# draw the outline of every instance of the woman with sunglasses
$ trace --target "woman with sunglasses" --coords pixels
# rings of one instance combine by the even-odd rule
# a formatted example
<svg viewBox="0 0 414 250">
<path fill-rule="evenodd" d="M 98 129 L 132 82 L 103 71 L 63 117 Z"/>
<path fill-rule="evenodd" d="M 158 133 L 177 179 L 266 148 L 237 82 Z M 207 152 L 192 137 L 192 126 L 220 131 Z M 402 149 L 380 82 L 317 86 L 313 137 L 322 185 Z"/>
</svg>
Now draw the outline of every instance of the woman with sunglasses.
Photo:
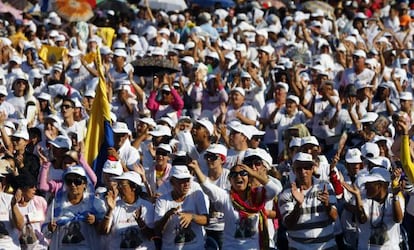
<svg viewBox="0 0 414 250">
<path fill-rule="evenodd" d="M 180 117 L 184 106 L 184 102 L 175 88 L 174 88 L 168 83 L 164 83 L 158 88 L 160 79 L 156 78 L 154 80 L 154 88 L 149 97 L 146 106 L 151 111 L 152 117 L 156 120 L 164 116 L 169 113 L 177 112 L 177 117 Z"/>
<path fill-rule="evenodd" d="M 155 157 L 153 166 L 149 168 L 146 172 L 146 177 L 151 188 L 155 193 L 156 197 L 160 195 L 159 189 L 163 183 L 167 182 L 168 180 L 172 165 L 169 162 L 172 151 L 171 146 L 167 144 L 161 143 L 156 149 Z"/>
<path fill-rule="evenodd" d="M 265 210 L 265 203 L 275 197 L 279 188 L 274 182 L 269 181 L 268 176 L 262 176 L 244 164 L 237 164 L 230 169 L 229 178 L 231 186 L 230 192 L 222 189 L 211 183 L 202 172 L 197 163 L 193 162 L 188 165 L 194 172 L 198 178 L 203 190 L 208 196 L 212 202 L 219 205 L 220 210 L 224 213 L 224 218 L 225 222 L 224 231 L 223 249 L 269 249 L 269 239 L 267 217 Z M 249 177 L 256 178 L 263 186 L 256 188 L 249 187 Z"/>
<path fill-rule="evenodd" d="M 63 173 L 64 186 L 57 194 L 49 207 L 47 219 L 47 223 L 43 230 L 46 237 L 50 239 L 50 249 L 100 249 L 100 244 L 96 244 L 98 236 L 95 227 L 104 217 L 106 209 L 103 201 L 95 197 L 91 183 L 88 180 L 85 170 L 80 166 L 71 166 Z"/>
</svg>

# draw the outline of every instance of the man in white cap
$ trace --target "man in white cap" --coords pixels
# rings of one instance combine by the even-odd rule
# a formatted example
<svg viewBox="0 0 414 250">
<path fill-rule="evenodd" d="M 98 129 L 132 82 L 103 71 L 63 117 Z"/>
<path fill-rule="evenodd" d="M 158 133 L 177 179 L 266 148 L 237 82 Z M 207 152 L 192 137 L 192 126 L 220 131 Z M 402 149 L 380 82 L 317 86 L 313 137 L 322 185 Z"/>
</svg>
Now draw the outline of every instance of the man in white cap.
<svg viewBox="0 0 414 250">
<path fill-rule="evenodd" d="M 231 147 L 227 154 L 227 160 L 226 158 L 225 168 L 230 169 L 236 164 L 242 161 L 244 158 L 245 153 L 248 148 L 248 142 L 251 138 L 250 130 L 247 125 L 242 124 L 238 122 L 231 122 L 228 126 L 230 130 L 229 140 L 229 144 Z"/>
<path fill-rule="evenodd" d="M 336 198 L 330 183 L 325 181 L 321 181 L 313 177 L 313 173 L 315 165 L 312 155 L 300 152 L 296 154 L 293 160 L 293 170 L 296 176 L 296 180 L 291 182 L 291 188 L 286 188 L 279 197 L 279 209 L 281 213 L 283 222 L 286 226 L 287 230 L 287 236 L 289 243 L 289 247 L 299 249 L 305 249 L 309 248 L 318 249 L 318 248 L 335 249 L 336 247 L 333 222 L 335 221 L 338 215 L 336 207 Z"/>
<path fill-rule="evenodd" d="M 413 101 L 413 96 L 411 92 L 401 92 L 400 95 L 400 111 L 407 113 L 407 114 L 410 119 L 410 121 L 409 126 L 413 125 L 414 121 L 414 113 L 412 109 Z"/>
<path fill-rule="evenodd" d="M 361 192 L 357 186 L 352 186 L 348 184 L 344 184 L 345 188 L 354 195 L 357 204 L 347 204 L 353 209 L 355 217 L 358 222 L 358 249 L 377 247 L 379 246 L 384 249 L 400 249 L 400 225 L 403 219 L 405 207 L 405 202 L 399 188 L 391 192 L 389 186 L 392 179 L 389 171 L 383 168 L 378 167 L 371 170 L 369 174 L 363 177 L 361 181 L 365 184 L 366 198 L 361 197 Z"/>
<path fill-rule="evenodd" d="M 162 234 L 162 243 L 165 249 L 174 249 L 178 247 L 190 247 L 196 249 L 204 249 L 204 240 L 202 227 L 208 223 L 208 208 L 204 197 L 204 193 L 200 190 L 191 191 L 192 176 L 186 166 L 182 165 L 174 165 L 171 170 L 169 179 L 172 189 L 157 199 L 155 206 L 155 214 L 154 219 L 155 227 L 155 231 Z"/>
<path fill-rule="evenodd" d="M 344 88 L 349 84 L 354 84 L 357 79 L 358 79 L 369 84 L 373 84 L 375 87 L 376 83 L 372 81 L 374 80 L 375 72 L 367 68 L 366 67 L 365 63 L 366 55 L 365 51 L 359 49 L 354 51 L 352 56 L 353 62 L 353 67 L 351 68 L 345 69 L 345 70 L 340 81 L 339 86 L 340 88 Z M 337 89 L 341 90 L 342 89 L 336 88 Z"/>
</svg>

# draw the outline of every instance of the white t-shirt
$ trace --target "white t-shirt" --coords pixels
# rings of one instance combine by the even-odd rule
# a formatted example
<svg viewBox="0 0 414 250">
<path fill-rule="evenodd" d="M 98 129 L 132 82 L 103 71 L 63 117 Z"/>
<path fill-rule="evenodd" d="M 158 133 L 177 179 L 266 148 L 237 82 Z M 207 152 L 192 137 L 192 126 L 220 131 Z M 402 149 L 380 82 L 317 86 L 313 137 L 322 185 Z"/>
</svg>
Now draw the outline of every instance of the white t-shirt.
<svg viewBox="0 0 414 250">
<path fill-rule="evenodd" d="M 0 192 L 0 237 L 0 249 L 16 249 L 16 250 L 20 249 L 19 234 L 18 229 L 14 227 L 12 221 L 11 202 L 13 196 L 9 194 L 3 193 L 5 192 Z"/>
<path fill-rule="evenodd" d="M 227 154 L 225 164 L 222 166 L 225 168 L 230 169 L 236 164 L 239 162 L 240 163 L 243 161 L 246 150 L 241 151 L 237 151 L 233 149 L 230 149 Z"/>
<path fill-rule="evenodd" d="M 364 199 L 363 204 L 364 210 L 367 217 L 367 222 L 363 224 L 359 224 L 359 230 L 358 249 L 376 249 L 399 250 L 400 232 L 400 223 L 395 223 L 393 219 L 393 200 L 392 195 L 388 195 L 383 205 L 378 202 L 370 199 Z M 384 236 L 385 241 L 382 245 L 374 244 L 370 239 L 371 234 L 375 234 L 377 243 L 381 241 L 380 236 Z M 404 199 L 400 197 L 399 201 L 400 205 L 402 211 L 405 211 L 405 203 Z M 381 223 L 385 229 L 385 234 L 381 229 Z"/>
<path fill-rule="evenodd" d="M 131 145 L 129 139 L 127 139 L 118 151 L 119 157 L 119 159 L 125 162 L 128 168 L 132 170 L 135 163 L 139 163 L 140 157 L 140 155 L 137 149 Z"/>
<path fill-rule="evenodd" d="M 194 222 L 193 222 L 184 230 L 180 225 L 179 215 L 173 214 L 166 224 L 162 233 L 162 249 L 166 250 L 173 249 L 204 249 L 204 236 L 203 227 Z M 178 212 L 183 212 L 200 215 L 208 215 L 208 207 L 205 201 L 203 192 L 199 190 L 190 193 L 185 198 L 183 202 L 177 202 L 173 200 L 170 192 L 163 195 L 156 201 L 155 210 L 154 222 L 159 221 L 170 209 L 179 207 Z"/>
<path fill-rule="evenodd" d="M 155 249 L 154 242 L 145 238 L 142 234 L 134 217 L 135 211 L 141 207 L 141 217 L 148 228 L 153 228 L 153 223 L 154 209 L 153 205 L 149 202 L 140 198 L 138 198 L 136 202 L 132 204 L 127 204 L 121 199 L 117 200 L 115 209 L 113 210 L 112 215 L 111 231 L 107 238 L 106 236 L 107 244 L 105 244 L 105 249 L 118 249 L 123 248 L 144 250 L 145 249 Z"/>
<path fill-rule="evenodd" d="M 251 120 L 256 120 L 257 118 L 257 113 L 253 106 L 246 104 L 245 104 L 238 109 L 234 109 L 231 105 L 228 109 L 226 115 L 226 123 L 230 122 L 231 121 L 238 121 L 242 122 L 240 120 L 236 118 L 236 113 L 237 111 L 241 113 L 242 115 Z"/>
<path fill-rule="evenodd" d="M 57 215 L 55 210 L 54 217 L 59 226 L 58 226 L 56 230 L 51 236 L 50 249 L 57 249 L 61 250 L 68 249 L 68 250 L 75 249 L 100 249 L 100 244 L 98 244 L 98 235 L 94 225 L 90 225 L 83 220 L 80 216 L 87 212 L 96 214 L 95 215 L 96 220 L 103 219 L 106 209 L 105 204 L 102 200 L 95 198 L 92 200 L 85 198 L 79 203 L 75 205 L 71 204 L 67 199 L 67 197 L 64 197 L 61 203 L 54 206 L 60 206 L 61 211 Z M 48 219 L 47 223 L 50 222 L 52 206 L 49 206 L 46 218 Z M 43 230 L 47 231 L 47 227 Z M 66 193 L 61 195 L 67 195 Z"/>
<path fill-rule="evenodd" d="M 342 78 L 340 82 L 340 86 L 344 86 L 344 87 L 350 84 L 354 84 L 354 82 L 358 79 L 363 82 L 370 84 L 375 75 L 374 71 L 370 70 L 371 69 L 366 68 L 359 74 L 357 75 L 354 70 L 354 68 L 347 68 L 349 69 L 345 69 L 344 74 L 343 72 Z M 335 88 L 338 89 L 340 88 Z"/>
</svg>

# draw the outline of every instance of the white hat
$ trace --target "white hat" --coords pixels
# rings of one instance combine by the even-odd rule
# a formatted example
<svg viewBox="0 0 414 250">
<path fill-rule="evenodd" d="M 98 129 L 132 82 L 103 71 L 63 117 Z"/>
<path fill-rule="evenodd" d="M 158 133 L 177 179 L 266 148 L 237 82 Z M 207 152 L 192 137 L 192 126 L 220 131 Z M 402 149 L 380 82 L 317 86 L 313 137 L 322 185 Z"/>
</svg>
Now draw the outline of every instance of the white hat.
<svg viewBox="0 0 414 250">
<path fill-rule="evenodd" d="M 50 102 L 51 100 L 51 95 L 47 93 L 43 92 L 41 92 L 37 97 L 37 99 L 44 100 L 46 100 Z M 1 85 L 0 87 L 1 89 Z"/>
<path fill-rule="evenodd" d="M 250 125 L 246 125 L 246 128 L 249 130 L 252 137 L 255 136 L 263 136 L 265 133 L 266 132 L 258 129 L 254 126 Z"/>
<path fill-rule="evenodd" d="M 84 97 L 90 97 L 95 98 L 96 93 L 95 90 L 91 89 L 87 89 L 84 93 Z"/>
<path fill-rule="evenodd" d="M 379 148 L 377 144 L 372 142 L 366 142 L 361 148 L 361 152 L 362 156 L 372 163 L 377 166 L 381 166 L 383 162 L 382 156 L 381 158 L 380 156 L 380 152 Z"/>
<path fill-rule="evenodd" d="M 55 71 L 62 72 L 63 70 L 63 65 L 60 63 L 56 63 L 55 65 L 54 63 L 52 70 Z"/>
<path fill-rule="evenodd" d="M 210 145 L 206 150 L 206 152 L 209 152 L 215 154 L 219 154 L 225 156 L 227 155 L 227 147 L 223 146 L 225 145 L 219 144 L 210 144 Z"/>
<path fill-rule="evenodd" d="M 273 160 L 270 154 L 263 149 L 259 148 L 254 149 L 250 148 L 248 148 L 245 153 L 244 158 L 244 160 L 248 158 L 249 157 L 256 156 L 265 161 L 266 161 L 267 165 L 266 163 L 265 165 L 268 170 L 272 164 Z"/>
<path fill-rule="evenodd" d="M 19 129 L 15 131 L 12 135 L 13 137 L 22 138 L 25 140 L 29 140 L 29 135 L 26 123 L 28 122 L 23 123 L 25 124 L 19 124 L 18 128 Z"/>
<path fill-rule="evenodd" d="M 61 21 L 60 17 L 59 16 L 53 17 L 55 16 L 49 18 L 51 24 L 53 25 L 60 26 L 62 24 Z"/>
<path fill-rule="evenodd" d="M 6 86 L 2 85 L 0 85 L 0 94 L 3 94 L 1 95 L 7 96 L 8 94 Z"/>
<path fill-rule="evenodd" d="M 154 130 L 149 132 L 149 134 L 156 137 L 165 136 L 171 136 L 171 129 L 167 126 L 161 125 L 157 125 L 154 129 Z"/>
<path fill-rule="evenodd" d="M 340 43 L 336 49 L 338 51 L 346 52 L 347 50 L 343 43 Z"/>
<path fill-rule="evenodd" d="M 314 136 L 305 136 L 307 137 L 302 137 L 301 140 L 301 146 L 308 144 L 310 144 L 314 145 L 319 146 L 319 143 L 316 137 Z"/>
<path fill-rule="evenodd" d="M 164 116 L 162 117 L 158 120 L 157 121 L 157 122 L 161 121 L 167 123 L 171 128 L 175 127 L 176 124 L 175 123 L 172 118 L 168 116 Z"/>
<path fill-rule="evenodd" d="M 373 86 L 369 84 L 364 81 L 362 81 L 358 79 L 356 79 L 354 83 L 355 87 L 357 90 L 365 88 L 369 88 L 373 87 Z"/>
<path fill-rule="evenodd" d="M 289 85 L 286 83 L 282 82 L 278 82 L 277 84 L 276 82 L 275 88 L 280 87 L 285 89 L 287 93 L 289 90 Z"/>
<path fill-rule="evenodd" d="M 56 42 L 61 41 L 65 41 L 66 39 L 64 35 L 59 34 L 55 39 Z"/>
<path fill-rule="evenodd" d="M 411 92 L 401 92 L 400 95 L 400 100 L 406 100 L 410 101 L 413 100 L 413 96 Z"/>
<path fill-rule="evenodd" d="M 244 71 L 242 71 L 240 77 L 243 78 L 251 78 L 251 76 L 248 72 Z"/>
<path fill-rule="evenodd" d="M 103 55 L 112 54 L 112 50 L 108 47 L 106 46 L 102 46 L 101 48 L 100 46 L 100 51 L 101 55 Z"/>
<path fill-rule="evenodd" d="M 235 51 L 245 52 L 247 51 L 246 46 L 245 44 L 238 43 L 236 46 Z"/>
<path fill-rule="evenodd" d="M 294 101 L 298 106 L 300 104 L 300 100 L 299 97 L 298 97 L 294 95 L 288 95 L 287 98 L 287 100 L 291 100 Z"/>
<path fill-rule="evenodd" d="M 173 165 L 170 174 L 171 177 L 174 177 L 178 179 L 183 179 L 192 178 L 192 176 L 189 171 L 187 167 L 188 166 L 180 165 Z"/>
<path fill-rule="evenodd" d="M 193 57 L 189 56 L 186 56 L 182 58 L 181 61 L 184 62 L 185 62 L 191 65 L 194 65 L 195 61 Z"/>
<path fill-rule="evenodd" d="M 262 51 L 268 54 L 269 55 L 273 54 L 274 52 L 274 48 L 272 46 L 268 45 L 264 46 L 260 46 L 258 50 L 261 51 Z"/>
<path fill-rule="evenodd" d="M 124 49 L 125 51 L 126 47 L 126 46 L 124 42 L 120 40 L 117 40 L 113 43 L 112 47 L 114 50 L 119 49 Z"/>
<path fill-rule="evenodd" d="M 72 145 L 71 139 L 68 137 L 64 135 L 59 135 L 53 140 L 48 142 L 51 144 L 51 145 L 57 148 L 62 148 L 71 149 Z"/>
<path fill-rule="evenodd" d="M 86 173 L 85 170 L 82 166 L 76 165 L 75 166 L 71 166 L 67 168 L 65 172 L 63 173 L 63 177 L 64 177 L 69 174 L 74 174 L 84 177 L 86 177 Z"/>
<path fill-rule="evenodd" d="M 362 163 L 361 152 L 358 148 L 351 148 L 346 151 L 345 159 L 346 163 Z"/>
<path fill-rule="evenodd" d="M 373 112 L 368 112 L 364 114 L 360 121 L 362 123 L 372 123 L 376 121 L 379 115 L 377 113 Z"/>
<path fill-rule="evenodd" d="M 322 27 L 322 23 L 319 21 L 315 20 L 310 23 L 310 27 Z"/>
<path fill-rule="evenodd" d="M 123 26 L 118 29 L 118 34 L 129 34 L 131 31 L 127 28 Z"/>
<path fill-rule="evenodd" d="M 144 117 L 142 118 L 137 119 L 139 120 L 139 121 L 149 125 L 152 127 L 156 127 L 157 125 L 153 119 L 153 118 L 148 117 Z"/>
<path fill-rule="evenodd" d="M 12 62 L 14 62 L 19 65 L 22 64 L 22 60 L 19 56 L 13 55 L 10 59 L 9 61 Z"/>
<path fill-rule="evenodd" d="M 158 145 L 157 148 L 157 149 L 161 149 L 171 154 L 172 153 L 172 149 L 170 145 L 168 144 L 162 143 Z"/>
<path fill-rule="evenodd" d="M 162 28 L 157 32 L 160 34 L 164 34 L 168 36 L 170 36 L 170 30 L 166 28 Z"/>
<path fill-rule="evenodd" d="M 143 186 L 143 184 L 141 176 L 137 172 L 133 171 L 130 171 L 122 173 L 122 175 L 115 177 L 111 178 L 114 180 L 127 180 L 132 182 L 139 186 Z"/>
<path fill-rule="evenodd" d="M 358 56 L 361 57 L 366 58 L 366 54 L 365 51 L 358 49 L 359 50 L 355 50 L 353 54 L 354 56 Z"/>
<path fill-rule="evenodd" d="M 115 49 L 113 53 L 114 56 L 122 57 L 127 58 L 127 54 L 125 50 L 123 49 Z"/>
<path fill-rule="evenodd" d="M 154 47 L 152 51 L 151 50 L 151 55 L 156 56 L 165 56 L 165 54 L 166 54 L 164 49 L 160 47 Z"/>
<path fill-rule="evenodd" d="M 369 174 L 362 177 L 361 180 L 362 183 L 377 182 L 377 181 L 386 182 L 390 182 L 391 180 L 390 172 L 386 169 L 381 167 L 374 167 L 370 172 Z"/>
<path fill-rule="evenodd" d="M 400 62 L 401 65 L 408 64 L 410 59 L 408 58 L 402 58 L 401 57 Z"/>
<path fill-rule="evenodd" d="M 320 9 L 316 9 L 316 11 L 312 13 L 311 14 L 312 17 L 319 17 L 324 16 L 324 12 Z"/>
<path fill-rule="evenodd" d="M 289 144 L 289 148 L 294 147 L 300 147 L 302 142 L 301 143 L 301 138 L 299 137 L 292 137 L 290 142 Z"/>
<path fill-rule="evenodd" d="M 123 171 L 123 169 L 122 164 L 120 160 L 116 161 L 108 159 L 104 164 L 102 170 L 105 173 L 116 175 L 118 176 L 122 175 Z"/>
<path fill-rule="evenodd" d="M 237 92 L 241 94 L 243 96 L 245 96 L 245 90 L 241 87 L 236 87 L 232 89 L 231 92 Z"/>
<path fill-rule="evenodd" d="M 293 163 L 297 161 L 304 162 L 312 162 L 313 164 L 313 159 L 311 154 L 299 152 L 298 153 L 297 152 L 293 158 Z"/>
<path fill-rule="evenodd" d="M 266 29 L 257 29 L 256 32 L 256 34 L 264 37 L 267 39 L 268 37 L 268 30 Z"/>
<path fill-rule="evenodd" d="M 354 18 L 357 19 L 367 19 L 367 17 L 364 13 L 360 12 L 358 12 L 355 16 Z"/>
<path fill-rule="evenodd" d="M 49 92 L 54 97 L 59 95 L 62 96 L 66 96 L 69 90 L 67 87 L 62 84 L 53 84 L 55 85 L 48 86 Z"/>
<path fill-rule="evenodd" d="M 209 134 L 211 137 L 214 133 L 214 125 L 207 119 L 200 119 L 196 120 L 197 121 L 195 122 L 199 124 L 206 128 L 209 133 Z"/>
<path fill-rule="evenodd" d="M 355 37 L 353 36 L 347 36 L 344 40 L 344 41 L 348 41 L 354 44 L 355 45 L 356 45 L 356 41 L 357 42 Z"/>
<path fill-rule="evenodd" d="M 81 55 L 82 52 L 80 50 L 76 49 L 71 49 L 68 53 L 68 55 L 72 57 L 76 57 L 80 55 Z"/>
<path fill-rule="evenodd" d="M 231 122 L 228 124 L 229 128 L 246 136 L 248 140 L 250 140 L 252 136 L 252 135 L 250 131 L 247 126 L 248 125 L 241 124 L 240 122 L 236 121 L 232 122 Z"/>
<path fill-rule="evenodd" d="M 308 73 L 304 71 L 300 73 L 299 76 L 301 78 L 306 81 L 306 80 L 309 81 L 310 81 L 310 77 Z"/>
<path fill-rule="evenodd" d="M 130 133 L 130 129 L 129 131 L 127 124 L 123 122 L 116 122 L 112 125 L 112 129 L 114 133 L 121 134 L 128 134 Z"/>
<path fill-rule="evenodd" d="M 208 51 L 205 56 L 206 57 L 215 58 L 213 59 L 219 60 L 219 56 L 217 52 L 213 51 Z"/>
</svg>

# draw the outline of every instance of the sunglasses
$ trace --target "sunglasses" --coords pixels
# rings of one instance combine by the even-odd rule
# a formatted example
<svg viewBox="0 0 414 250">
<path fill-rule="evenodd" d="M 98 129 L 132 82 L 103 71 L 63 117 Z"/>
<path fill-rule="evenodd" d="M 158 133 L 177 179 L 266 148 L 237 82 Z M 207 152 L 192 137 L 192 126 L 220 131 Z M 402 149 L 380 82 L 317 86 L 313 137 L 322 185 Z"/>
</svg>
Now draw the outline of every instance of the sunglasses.
<svg viewBox="0 0 414 250">
<path fill-rule="evenodd" d="M 74 107 L 70 105 L 69 105 L 63 105 L 62 104 L 61 109 L 69 109 Z"/>
<path fill-rule="evenodd" d="M 169 95 L 172 93 L 168 91 L 162 91 L 162 93 L 161 91 L 162 95 Z"/>
<path fill-rule="evenodd" d="M 68 186 L 72 186 L 70 185 L 75 184 L 77 186 L 81 185 L 84 182 L 82 178 L 67 178 L 66 177 L 65 182 Z"/>
<path fill-rule="evenodd" d="M 216 161 L 218 159 L 218 155 L 210 153 L 208 153 L 204 155 L 204 159 L 208 161 Z"/>
<path fill-rule="evenodd" d="M 360 58 L 362 57 L 358 56 L 355 55 L 351 57 L 355 60 L 361 59 Z"/>
<path fill-rule="evenodd" d="M 307 166 L 296 167 L 294 168 L 298 171 L 302 171 L 303 169 L 306 170 L 312 170 L 313 166 L 314 165 L 311 165 Z"/>
<path fill-rule="evenodd" d="M 165 156 L 169 155 L 168 154 L 168 152 L 164 150 L 156 150 L 156 155 Z"/>
<path fill-rule="evenodd" d="M 229 173 L 229 177 L 232 178 L 234 178 L 238 176 L 239 174 L 242 177 L 248 176 L 248 172 L 245 170 L 243 170 L 238 172 L 236 171 L 232 171 Z"/>
</svg>

